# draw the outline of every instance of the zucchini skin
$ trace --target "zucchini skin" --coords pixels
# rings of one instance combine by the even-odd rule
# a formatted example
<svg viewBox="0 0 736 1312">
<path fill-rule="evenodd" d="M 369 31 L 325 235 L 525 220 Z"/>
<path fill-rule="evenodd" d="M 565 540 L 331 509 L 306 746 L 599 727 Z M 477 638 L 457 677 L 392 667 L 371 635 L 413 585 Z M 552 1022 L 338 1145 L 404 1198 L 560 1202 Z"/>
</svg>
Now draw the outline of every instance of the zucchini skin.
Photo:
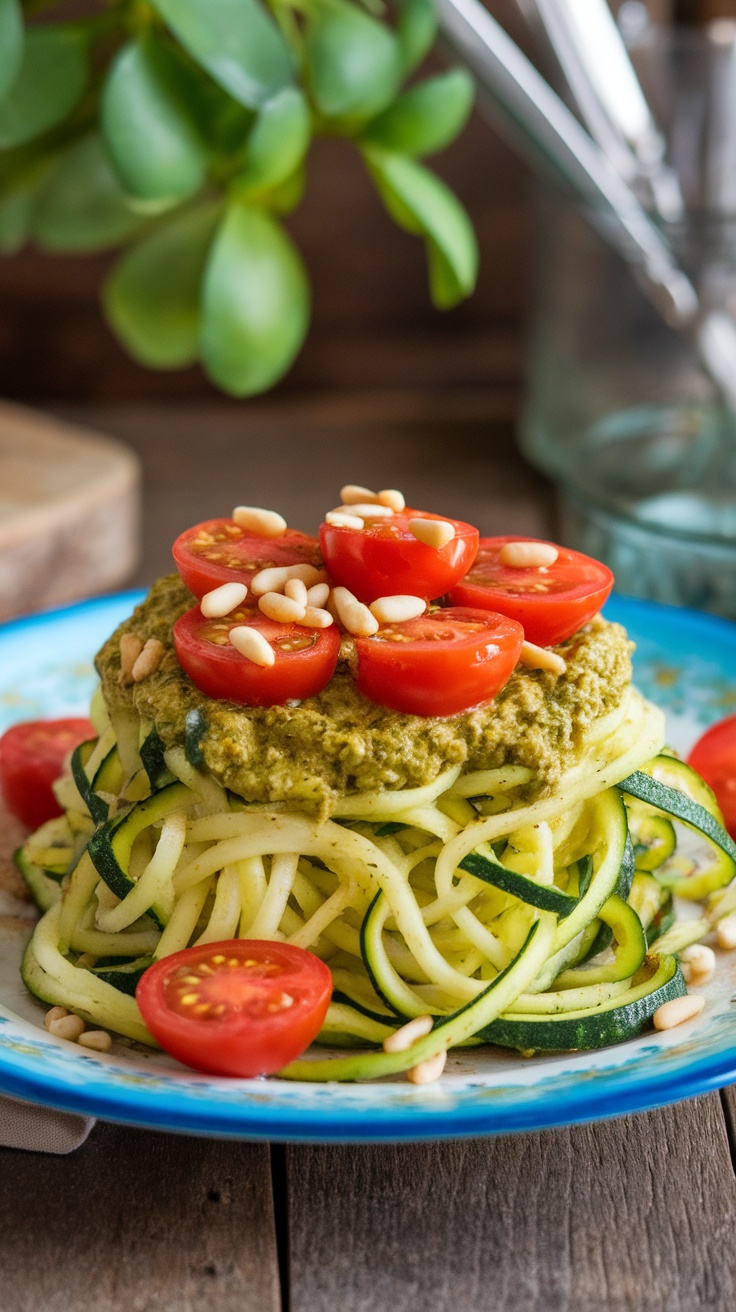
<svg viewBox="0 0 736 1312">
<path fill-rule="evenodd" d="M 680 878 L 672 883 L 673 889 L 681 896 L 691 900 L 700 900 L 710 893 L 729 884 L 736 874 L 736 844 L 721 823 L 722 817 L 713 794 L 697 773 L 685 763 L 669 756 L 659 756 L 651 764 L 652 774 L 640 770 L 621 781 L 618 786 L 620 791 L 652 806 L 705 836 L 718 851 L 713 868 L 691 877 Z M 656 777 L 656 771 L 681 779 L 685 787 L 680 789 Z"/>
<path fill-rule="evenodd" d="M 662 1003 L 686 995 L 686 985 L 676 958 L 670 955 L 659 958 L 654 956 L 647 959 L 654 968 L 646 989 L 634 987 L 628 993 L 640 995 L 620 1003 L 583 1013 L 556 1017 L 516 1015 L 510 1012 L 498 1018 L 476 1035 L 486 1042 L 522 1051 L 554 1052 L 596 1049 L 636 1037 Z"/>
<path fill-rule="evenodd" d="M 460 867 L 477 878 L 499 889 L 516 897 L 521 901 L 542 910 L 554 912 L 562 918 L 570 914 L 578 904 L 579 898 L 570 896 L 551 885 L 542 885 L 527 877 L 510 870 L 501 864 L 478 852 L 471 852 L 459 862 Z"/>
<path fill-rule="evenodd" d="M 21 845 L 13 854 L 13 860 L 32 896 L 36 905 L 41 912 L 46 912 L 61 899 L 60 877 L 58 879 L 42 868 L 29 862 Z"/>
<path fill-rule="evenodd" d="M 136 885 L 129 877 L 121 850 L 126 846 L 129 854 L 131 843 L 125 841 L 130 832 L 138 833 L 147 826 L 140 822 L 145 819 L 149 825 L 192 798 L 191 790 L 181 783 L 175 783 L 166 786 L 157 793 L 137 804 L 126 815 L 109 820 L 94 832 L 89 841 L 87 850 L 97 872 L 114 894 L 122 900 Z M 147 913 L 161 931 L 165 927 L 166 919 L 161 910 L 153 906 Z"/>
</svg>

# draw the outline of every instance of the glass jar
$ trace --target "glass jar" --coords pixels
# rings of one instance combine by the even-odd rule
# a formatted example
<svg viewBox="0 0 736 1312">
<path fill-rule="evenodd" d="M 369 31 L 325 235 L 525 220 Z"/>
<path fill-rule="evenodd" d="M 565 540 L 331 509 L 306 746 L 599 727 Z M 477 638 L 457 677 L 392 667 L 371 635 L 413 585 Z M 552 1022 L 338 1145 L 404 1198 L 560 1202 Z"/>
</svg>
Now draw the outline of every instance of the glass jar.
<svg viewBox="0 0 736 1312">
<path fill-rule="evenodd" d="M 572 207 L 539 187 L 535 195 L 536 269 L 526 398 L 521 435 L 525 454 L 560 485 L 562 536 L 567 542 L 606 561 L 614 570 L 619 591 L 736 617 L 736 416 L 722 401 L 686 337 L 666 326 L 640 289 L 632 272 Z M 688 31 L 649 26 L 631 49 L 642 83 L 667 138 L 686 204 L 685 220 L 661 226 L 705 304 L 736 316 L 736 22 Z M 724 99 L 730 97 L 731 117 L 724 116 Z M 729 59 L 724 79 L 724 45 Z"/>
</svg>

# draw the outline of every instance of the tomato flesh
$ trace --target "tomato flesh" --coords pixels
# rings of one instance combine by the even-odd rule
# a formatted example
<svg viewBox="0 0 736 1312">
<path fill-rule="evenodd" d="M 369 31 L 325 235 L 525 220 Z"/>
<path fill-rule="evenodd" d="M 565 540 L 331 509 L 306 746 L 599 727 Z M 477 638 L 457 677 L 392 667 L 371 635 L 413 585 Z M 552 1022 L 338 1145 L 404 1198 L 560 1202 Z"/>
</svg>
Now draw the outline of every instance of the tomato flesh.
<svg viewBox="0 0 736 1312">
<path fill-rule="evenodd" d="M 603 563 L 570 549 L 554 544 L 559 554 L 554 564 L 539 568 L 514 568 L 501 563 L 499 552 L 505 543 L 539 541 L 520 537 L 481 538 L 475 563 L 466 576 L 450 590 L 450 604 L 484 608 L 507 615 L 523 625 L 527 640 L 541 646 L 553 646 L 572 636 L 600 610 L 610 594 L 614 580 L 612 572 Z"/>
<path fill-rule="evenodd" d="M 331 998 L 332 980 L 328 967 L 315 955 L 301 948 L 281 942 L 241 939 L 194 946 L 159 960 L 142 975 L 135 994 L 144 1022 L 165 1051 L 184 1064 L 210 1074 L 247 1078 L 275 1073 L 303 1053 L 321 1030 Z"/>
<path fill-rule="evenodd" d="M 205 619 L 198 604 L 177 620 L 173 628 L 175 648 L 180 665 L 195 685 L 208 696 L 253 706 L 269 706 L 315 696 L 322 690 L 334 673 L 340 648 L 341 636 L 336 625 L 321 630 L 270 621 L 257 607 L 245 604 L 222 619 Z M 270 643 L 275 656 L 275 664 L 265 668 L 243 656 L 229 643 L 229 629 L 245 624 L 255 629 Z"/>
<path fill-rule="evenodd" d="M 172 551 L 177 568 L 186 586 L 197 598 L 226 582 L 240 582 L 249 585 L 253 576 L 262 569 L 274 566 L 285 566 L 305 563 L 320 567 L 321 561 L 318 541 L 313 537 L 295 530 L 288 530 L 278 537 L 266 539 L 247 532 L 236 525 L 232 519 L 222 518 L 200 523 L 182 533 L 173 544 Z"/>
<path fill-rule="evenodd" d="M 732 837 L 736 838 L 736 716 L 730 716 L 720 721 L 705 732 L 694 746 L 688 758 L 688 762 L 713 790 L 724 817 L 727 828 Z"/>
<path fill-rule="evenodd" d="M 386 595 L 409 594 L 431 600 L 441 596 L 468 572 L 476 556 L 479 538 L 478 530 L 467 523 L 408 508 L 402 512 L 380 520 L 368 521 L 363 529 L 347 528 L 323 523 L 320 528 L 320 542 L 326 567 L 334 582 L 350 589 L 362 602 L 368 603 Z M 418 541 L 407 527 L 413 517 L 452 523 L 456 536 L 439 549 Z"/>
<path fill-rule="evenodd" d="M 60 776 L 66 756 L 82 742 L 97 736 L 93 725 L 86 718 L 66 718 L 62 719 L 23 722 L 12 726 L 0 738 L 0 790 L 9 809 L 21 822 L 31 829 L 37 828 L 46 821 L 64 813 L 52 792 L 52 785 Z"/>
<path fill-rule="evenodd" d="M 518 623 L 502 615 L 469 608 L 448 608 L 399 624 L 383 625 L 375 636 L 355 639 L 358 656 L 357 688 L 368 698 L 400 712 L 423 716 L 445 717 L 457 714 L 495 696 L 508 680 L 518 660 L 525 634 Z"/>
</svg>

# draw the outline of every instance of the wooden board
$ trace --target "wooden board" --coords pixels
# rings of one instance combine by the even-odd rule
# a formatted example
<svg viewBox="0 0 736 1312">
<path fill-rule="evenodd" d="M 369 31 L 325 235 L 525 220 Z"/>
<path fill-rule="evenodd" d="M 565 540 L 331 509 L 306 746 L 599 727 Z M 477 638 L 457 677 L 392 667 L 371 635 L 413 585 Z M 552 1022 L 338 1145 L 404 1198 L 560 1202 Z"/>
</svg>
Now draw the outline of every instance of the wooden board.
<svg viewBox="0 0 736 1312">
<path fill-rule="evenodd" d="M 98 1124 L 86 1144 L 71 1157 L 51 1157 L 0 1149 L 0 1304 L 5 1312 L 157 1312 L 280 1312 L 281 1306 L 267 1146 L 191 1139 Z"/>
<path fill-rule="evenodd" d="M 692 1312 L 706 1308 L 729 1312 L 736 1306 L 736 1256 L 732 1239 L 736 1220 L 736 1188 L 719 1096 L 714 1095 L 645 1115 L 550 1132 L 444 1144 L 330 1148 L 293 1147 L 288 1150 L 291 1312 L 493 1312 Z"/>
<path fill-rule="evenodd" d="M 138 554 L 139 465 L 134 455 L 119 442 L 93 434 L 16 405 L 0 404 L 0 620 L 112 588 L 124 582 L 134 568 Z"/>
</svg>

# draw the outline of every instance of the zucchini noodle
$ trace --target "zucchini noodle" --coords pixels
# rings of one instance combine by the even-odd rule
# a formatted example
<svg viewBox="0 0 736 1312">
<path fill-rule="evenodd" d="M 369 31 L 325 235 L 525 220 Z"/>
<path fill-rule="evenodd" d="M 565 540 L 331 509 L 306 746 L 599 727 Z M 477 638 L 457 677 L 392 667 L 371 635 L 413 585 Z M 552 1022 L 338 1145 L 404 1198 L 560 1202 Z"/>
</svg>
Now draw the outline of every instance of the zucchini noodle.
<svg viewBox="0 0 736 1312">
<path fill-rule="evenodd" d="M 635 1034 L 661 1003 L 685 991 L 674 953 L 695 939 L 683 925 L 671 930 L 672 881 L 654 878 L 652 826 L 662 828 L 661 849 L 671 866 L 673 856 L 662 808 L 647 804 L 645 780 L 656 774 L 664 742 L 664 715 L 631 689 L 617 709 L 594 723 L 573 763 L 552 791 L 529 802 L 533 771 L 519 764 L 465 773 L 455 765 L 426 786 L 342 796 L 326 821 L 280 804 L 248 803 L 189 762 L 181 749 L 169 749 L 151 783 L 144 767 L 150 723 L 116 715 L 111 724 L 97 700 L 98 740 L 79 749 L 57 787 L 67 813 L 30 837 L 17 860 L 44 914 L 28 946 L 22 971 L 28 987 L 44 1001 L 69 1007 L 91 1022 L 152 1045 L 134 999 L 135 984 L 150 962 L 192 945 L 243 937 L 283 940 L 317 953 L 331 968 L 335 990 L 320 1040 L 329 1047 L 360 1050 L 324 1060 L 309 1055 L 281 1073 L 289 1079 L 366 1079 L 405 1070 L 449 1047 L 486 1041 L 532 1052 L 599 1046 Z M 379 1051 L 383 1040 L 413 1016 L 432 1016 L 432 1031 L 400 1053 Z M 712 865 L 696 872 L 702 884 L 717 863 L 722 888 L 736 868 L 713 830 L 695 818 L 691 827 L 710 833 Z M 117 792 L 94 787 L 100 777 L 118 781 Z"/>
</svg>

